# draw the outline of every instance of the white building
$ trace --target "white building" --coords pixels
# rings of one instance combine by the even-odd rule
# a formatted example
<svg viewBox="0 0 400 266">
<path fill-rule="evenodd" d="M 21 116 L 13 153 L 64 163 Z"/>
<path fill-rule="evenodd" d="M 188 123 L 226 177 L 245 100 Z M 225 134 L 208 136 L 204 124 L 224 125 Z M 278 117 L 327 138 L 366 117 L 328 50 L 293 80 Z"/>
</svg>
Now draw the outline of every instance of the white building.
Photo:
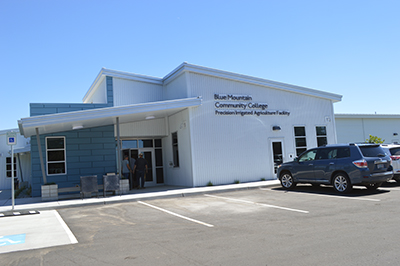
<svg viewBox="0 0 400 266">
<path fill-rule="evenodd" d="M 374 114 L 335 114 L 336 127 L 338 139 L 338 143 L 361 142 L 365 142 L 369 137 L 369 135 L 376 136 L 382 139 L 386 144 L 395 143 L 400 143 L 400 115 Z"/>
<path fill-rule="evenodd" d="M 25 138 L 19 134 L 19 129 L 11 129 L 9 130 L 4 130 L 0 131 L 0 189 L 11 189 L 12 164 L 11 163 L 11 146 L 7 145 L 7 132 L 15 132 L 17 135 L 17 144 L 13 147 L 14 159 L 14 176 L 19 183 L 26 182 L 30 183 L 31 179 L 31 171 L 30 148 L 30 142 L 29 138 Z"/>
<path fill-rule="evenodd" d="M 102 69 L 83 99 L 84 104 L 31 104 L 31 117 L 21 119 L 18 126 L 25 137 L 32 137 L 32 160 L 33 194 L 38 194 L 40 185 L 45 180 L 58 183 L 59 187 L 72 186 L 78 182 L 80 175 L 95 174 L 100 176 L 107 172 L 118 171 L 121 152 L 134 157 L 140 152 L 144 153 L 152 171 L 147 178 L 146 185 L 170 184 L 189 187 L 204 186 L 210 182 L 215 185 L 275 178 L 275 166 L 281 162 L 290 160 L 305 149 L 328 143 L 337 143 L 333 104 L 341 100 L 340 95 L 195 65 L 184 63 L 163 78 L 158 78 L 106 69 Z M 58 150 L 51 148 L 53 141 L 57 141 L 59 152 L 65 154 L 55 162 L 46 156 Z M 42 160 L 46 163 L 40 164 L 40 146 L 42 150 Z"/>
</svg>

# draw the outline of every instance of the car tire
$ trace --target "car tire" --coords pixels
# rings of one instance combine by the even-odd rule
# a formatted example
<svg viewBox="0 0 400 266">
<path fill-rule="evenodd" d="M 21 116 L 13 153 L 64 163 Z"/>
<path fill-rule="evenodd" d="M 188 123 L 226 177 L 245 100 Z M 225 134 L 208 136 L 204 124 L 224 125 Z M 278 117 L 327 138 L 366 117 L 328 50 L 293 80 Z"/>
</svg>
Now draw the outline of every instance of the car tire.
<svg viewBox="0 0 400 266">
<path fill-rule="evenodd" d="M 296 185 L 290 172 L 285 172 L 281 174 L 279 179 L 283 188 L 287 189 L 291 189 L 295 187 Z"/>
<path fill-rule="evenodd" d="M 352 189 L 352 185 L 349 178 L 348 178 L 347 174 L 343 173 L 338 173 L 333 177 L 332 182 L 333 188 L 334 188 L 336 192 L 342 193 L 342 194 L 350 192 Z"/>
<path fill-rule="evenodd" d="M 383 183 L 374 183 L 376 184 L 372 184 L 366 185 L 366 187 L 367 189 L 373 191 L 378 189 L 382 184 Z"/>
</svg>

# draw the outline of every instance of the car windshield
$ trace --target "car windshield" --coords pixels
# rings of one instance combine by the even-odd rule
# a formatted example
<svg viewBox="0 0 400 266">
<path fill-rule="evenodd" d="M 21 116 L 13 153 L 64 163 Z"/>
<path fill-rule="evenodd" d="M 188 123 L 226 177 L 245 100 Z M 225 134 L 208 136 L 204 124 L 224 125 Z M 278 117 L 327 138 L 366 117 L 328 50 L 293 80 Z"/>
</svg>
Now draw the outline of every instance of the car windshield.
<svg viewBox="0 0 400 266">
<path fill-rule="evenodd" d="M 381 146 L 378 146 L 372 145 L 370 146 L 359 146 L 360 149 L 363 155 L 363 156 L 368 157 L 383 157 L 386 155 L 385 152 Z"/>
</svg>

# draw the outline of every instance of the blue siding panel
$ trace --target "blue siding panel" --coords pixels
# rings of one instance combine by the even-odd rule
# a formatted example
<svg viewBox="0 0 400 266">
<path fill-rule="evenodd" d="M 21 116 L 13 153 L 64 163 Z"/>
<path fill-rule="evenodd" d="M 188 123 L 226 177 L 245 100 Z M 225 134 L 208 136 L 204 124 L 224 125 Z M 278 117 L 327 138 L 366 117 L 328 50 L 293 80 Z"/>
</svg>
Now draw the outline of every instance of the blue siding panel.
<svg viewBox="0 0 400 266">
<path fill-rule="evenodd" d="M 79 144 L 79 149 L 82 150 L 99 150 L 103 149 L 103 144 Z"/>
<path fill-rule="evenodd" d="M 100 185 L 102 182 L 102 176 L 108 172 L 112 172 L 116 173 L 117 169 L 116 160 L 116 143 L 114 135 L 114 125 L 73 131 L 44 135 L 40 135 L 45 165 L 46 163 L 45 136 L 66 136 L 66 160 L 67 172 L 65 175 L 47 176 L 47 182 L 55 182 L 61 187 L 71 187 L 80 184 L 80 175 L 98 175 Z M 36 136 L 32 136 L 31 141 L 32 182 L 32 196 L 41 196 L 41 186 L 43 183 L 37 144 Z"/>
<path fill-rule="evenodd" d="M 82 137 L 78 138 L 68 139 L 67 145 L 70 144 L 84 144 L 91 143 L 92 139 L 90 138 L 80 138 Z"/>
<path fill-rule="evenodd" d="M 79 138 L 86 138 L 90 137 L 91 138 L 98 137 L 102 137 L 102 132 L 90 131 L 92 132 L 79 132 Z"/>
</svg>

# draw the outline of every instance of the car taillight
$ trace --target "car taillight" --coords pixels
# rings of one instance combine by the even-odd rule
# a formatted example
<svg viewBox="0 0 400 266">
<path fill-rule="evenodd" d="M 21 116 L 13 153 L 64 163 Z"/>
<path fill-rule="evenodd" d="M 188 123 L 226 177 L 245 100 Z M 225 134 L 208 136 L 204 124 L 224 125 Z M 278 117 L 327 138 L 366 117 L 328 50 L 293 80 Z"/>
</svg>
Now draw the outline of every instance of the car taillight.
<svg viewBox="0 0 400 266">
<path fill-rule="evenodd" d="M 356 166 L 360 168 L 367 168 L 368 166 L 368 164 L 366 160 L 364 159 L 360 160 L 354 161 L 352 163 Z"/>
<path fill-rule="evenodd" d="M 393 156 L 390 156 L 393 161 L 395 161 L 400 160 L 400 156 L 396 155 L 391 155 Z"/>
</svg>

